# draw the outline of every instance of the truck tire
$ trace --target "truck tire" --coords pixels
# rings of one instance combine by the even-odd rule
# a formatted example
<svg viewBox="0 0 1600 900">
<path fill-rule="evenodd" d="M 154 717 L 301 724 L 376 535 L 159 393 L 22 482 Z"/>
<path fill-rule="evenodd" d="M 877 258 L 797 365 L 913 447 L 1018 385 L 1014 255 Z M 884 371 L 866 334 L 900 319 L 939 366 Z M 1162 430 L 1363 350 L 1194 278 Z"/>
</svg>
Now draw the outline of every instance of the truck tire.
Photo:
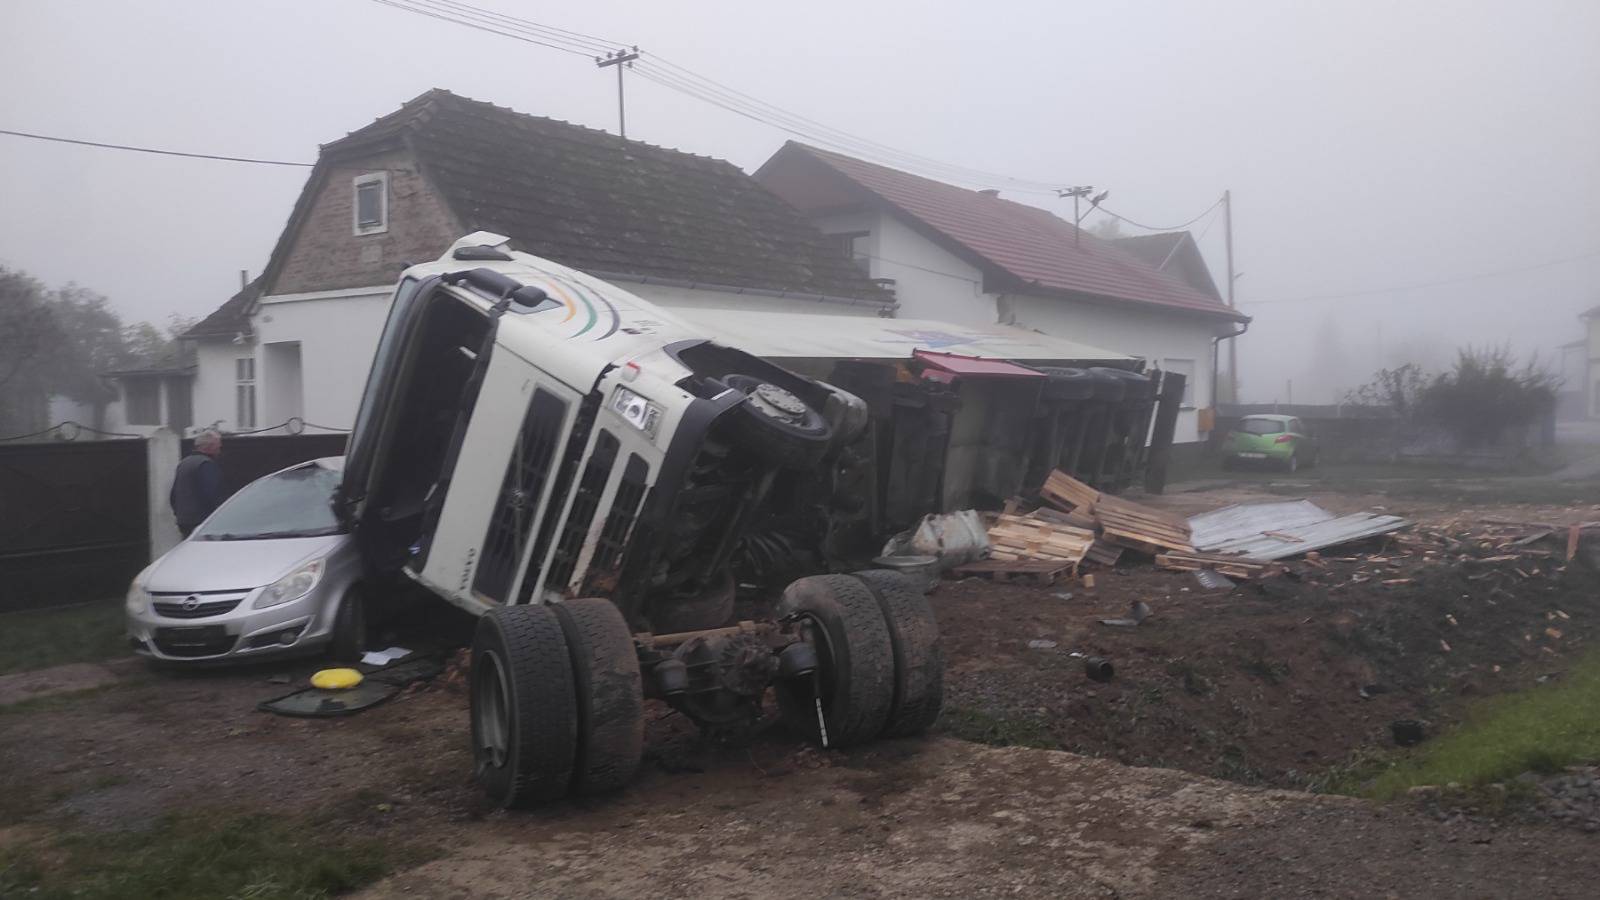
<svg viewBox="0 0 1600 900">
<path fill-rule="evenodd" d="M 851 576 L 835 574 L 803 577 L 787 587 L 778 603 L 778 616 L 796 616 L 816 650 L 819 665 L 815 675 L 780 682 L 776 691 L 785 721 L 794 729 L 816 741 L 822 738 L 818 725 L 815 698 L 820 695 L 826 729 L 826 746 L 844 748 L 873 740 L 883 731 L 894 701 L 894 653 L 887 623 L 876 599 L 861 580 Z"/>
<path fill-rule="evenodd" d="M 519 605 L 495 608 L 479 619 L 473 643 L 470 676 L 470 714 L 475 777 L 494 804 L 506 808 L 523 807 L 564 797 L 572 781 L 578 725 L 577 701 L 568 646 L 555 612 L 545 605 Z"/>
<path fill-rule="evenodd" d="M 891 638 L 895 668 L 894 702 L 881 736 L 889 738 L 913 736 L 925 732 L 937 719 L 942 708 L 944 662 L 937 623 L 930 604 L 908 576 L 887 570 L 870 570 L 855 573 L 871 592 L 882 610 Z"/>
<path fill-rule="evenodd" d="M 771 464 L 790 469 L 807 469 L 816 465 L 827 450 L 832 436 L 832 427 L 821 413 L 787 390 L 756 377 L 734 374 L 722 378 L 724 384 L 748 397 L 737 409 L 729 412 L 741 443 Z"/>
<path fill-rule="evenodd" d="M 604 598 L 581 598 L 551 605 L 562 626 L 571 660 L 577 704 L 577 736 L 571 789 L 578 795 L 591 795 L 621 789 L 634 777 L 641 761 L 644 735 L 644 718 L 641 679 L 636 652 L 627 623 L 616 606 Z"/>
<path fill-rule="evenodd" d="M 369 633 L 364 595 L 359 586 L 351 586 L 339 601 L 328 649 L 328 656 L 335 661 L 348 662 L 358 661 L 366 651 Z"/>
</svg>

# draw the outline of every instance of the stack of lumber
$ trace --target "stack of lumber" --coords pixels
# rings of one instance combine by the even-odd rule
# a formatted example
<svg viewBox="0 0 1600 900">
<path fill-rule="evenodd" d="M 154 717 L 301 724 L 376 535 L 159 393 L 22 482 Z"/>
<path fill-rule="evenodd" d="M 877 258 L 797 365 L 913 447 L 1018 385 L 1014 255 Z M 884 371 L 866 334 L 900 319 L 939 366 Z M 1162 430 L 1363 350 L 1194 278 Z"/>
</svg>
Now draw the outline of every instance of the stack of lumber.
<svg viewBox="0 0 1600 900">
<path fill-rule="evenodd" d="M 1084 559 L 1095 539 L 1093 531 L 1033 516 L 1022 516 L 1001 514 L 988 531 L 991 548 L 990 559 L 1002 561 L 1029 560 L 1062 562 L 1074 568 Z"/>
<path fill-rule="evenodd" d="M 1100 543 L 1113 547 L 1130 549 L 1153 555 L 1167 551 L 1191 553 L 1195 550 L 1190 543 L 1191 532 L 1187 522 L 1178 516 L 1122 498 L 1104 494 L 1058 470 L 1047 478 L 1040 491 L 1041 499 L 1060 510 L 1072 523 L 1098 529 Z M 1102 558 L 1115 555 L 1102 550 L 1098 555 Z"/>
<path fill-rule="evenodd" d="M 1242 580 L 1257 580 L 1281 573 L 1284 567 L 1274 563 L 1249 560 L 1241 557 L 1189 552 L 1168 552 L 1155 555 L 1155 563 L 1164 568 L 1182 571 L 1197 571 L 1211 569 L 1230 577 Z"/>
</svg>

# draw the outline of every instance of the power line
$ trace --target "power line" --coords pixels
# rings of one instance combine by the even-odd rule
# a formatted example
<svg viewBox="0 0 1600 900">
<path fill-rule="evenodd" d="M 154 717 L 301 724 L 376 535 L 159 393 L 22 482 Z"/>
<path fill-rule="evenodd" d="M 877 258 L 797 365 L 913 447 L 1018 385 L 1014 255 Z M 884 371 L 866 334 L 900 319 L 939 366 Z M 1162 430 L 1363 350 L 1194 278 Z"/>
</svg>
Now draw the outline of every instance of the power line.
<svg viewBox="0 0 1600 900">
<path fill-rule="evenodd" d="M 268 165 L 299 167 L 312 167 L 314 163 L 221 155 L 100 142 L 4 129 L 0 129 L 0 134 L 52 142 L 169 156 Z"/>
<path fill-rule="evenodd" d="M 999 182 L 1021 192 L 1053 194 L 1056 183 L 1026 179 L 938 161 L 836 129 L 734 89 L 654 54 L 643 54 L 635 72 L 664 87 L 824 146 L 893 166 L 936 171 L 938 177 L 984 184 Z M 372 0 L 383 5 L 577 55 L 595 55 L 632 44 L 553 27 L 473 6 L 456 0 Z"/>
<path fill-rule="evenodd" d="M 1308 302 L 1387 294 L 1464 283 L 1549 268 L 1600 256 L 1600 249 L 1590 252 L 1540 263 L 1447 279 L 1348 292 L 1250 301 L 1241 301 L 1242 304 L 1253 305 L 1299 302 Z"/>
<path fill-rule="evenodd" d="M 1143 224 L 1111 211 L 1103 206 L 1096 207 L 1102 212 L 1131 226 L 1154 232 L 1171 231 L 1178 231 L 1186 229 L 1203 218 L 1223 203 L 1223 199 L 1219 198 L 1199 214 L 1182 224 L 1170 226 L 1154 226 Z"/>
</svg>

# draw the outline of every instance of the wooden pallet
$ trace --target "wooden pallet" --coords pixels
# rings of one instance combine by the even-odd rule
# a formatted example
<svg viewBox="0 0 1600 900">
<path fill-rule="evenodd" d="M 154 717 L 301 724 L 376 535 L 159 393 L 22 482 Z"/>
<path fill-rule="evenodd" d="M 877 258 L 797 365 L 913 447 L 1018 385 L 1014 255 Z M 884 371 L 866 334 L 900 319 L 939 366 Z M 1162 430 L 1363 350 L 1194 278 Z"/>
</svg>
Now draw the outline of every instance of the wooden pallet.
<svg viewBox="0 0 1600 900">
<path fill-rule="evenodd" d="M 1103 502 L 1095 509 L 1096 516 L 1101 525 L 1101 537 L 1105 542 L 1151 554 L 1172 551 L 1191 553 L 1195 550 L 1190 543 L 1190 531 L 1186 523 L 1179 526 L 1163 515 L 1148 515 L 1135 503 L 1126 507 L 1112 506 Z"/>
<path fill-rule="evenodd" d="M 991 558 L 958 566 L 950 571 L 957 577 L 980 577 L 1002 583 L 1025 583 L 1046 586 L 1051 584 L 1064 575 L 1070 578 L 1077 567 L 1073 563 L 1056 560 L 1003 560 Z"/>
<path fill-rule="evenodd" d="M 1107 567 L 1115 566 L 1124 551 L 1122 547 L 1107 543 L 1102 540 L 1097 539 L 1091 546 L 1084 560 L 1088 562 Z"/>
<path fill-rule="evenodd" d="M 1102 495 L 1099 491 L 1059 470 L 1053 470 L 1040 489 L 1040 498 L 1064 512 L 1079 510 L 1086 512 L 1092 511 Z"/>
<path fill-rule="evenodd" d="M 1283 567 L 1278 564 L 1227 556 L 1197 553 L 1162 553 L 1155 557 L 1156 564 L 1164 568 L 1180 571 L 1199 571 L 1203 569 L 1212 569 L 1227 576 L 1243 580 L 1257 580 L 1279 574 L 1283 571 Z"/>
<path fill-rule="evenodd" d="M 1000 514 L 988 532 L 992 558 L 1002 560 L 1031 559 L 1065 561 L 1075 566 L 1082 561 L 1096 537 L 1092 531 L 1039 518 Z"/>
</svg>

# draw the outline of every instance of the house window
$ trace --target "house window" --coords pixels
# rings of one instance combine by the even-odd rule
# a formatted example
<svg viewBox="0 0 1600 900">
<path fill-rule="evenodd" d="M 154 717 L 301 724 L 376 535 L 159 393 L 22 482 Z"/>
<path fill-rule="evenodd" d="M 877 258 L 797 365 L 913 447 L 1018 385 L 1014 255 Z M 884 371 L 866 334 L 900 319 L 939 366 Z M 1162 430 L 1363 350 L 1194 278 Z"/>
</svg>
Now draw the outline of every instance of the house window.
<svg viewBox="0 0 1600 900">
<path fill-rule="evenodd" d="M 834 244 L 839 255 L 853 261 L 865 272 L 870 273 L 870 257 L 860 240 L 870 236 L 870 231 L 853 231 L 851 232 L 830 233 L 825 236 Z"/>
<path fill-rule="evenodd" d="M 128 425 L 160 425 L 160 380 L 155 378 L 131 378 L 124 381 L 125 417 Z"/>
<path fill-rule="evenodd" d="M 252 429 L 256 427 L 256 402 L 255 361 L 253 357 L 236 358 L 236 427 L 240 429 Z"/>
<path fill-rule="evenodd" d="M 1167 358 L 1162 361 L 1162 368 L 1167 371 L 1181 374 L 1185 376 L 1185 383 L 1184 392 L 1180 406 L 1186 409 L 1194 408 L 1195 368 L 1195 363 L 1194 359 Z"/>
<path fill-rule="evenodd" d="M 356 236 L 387 232 L 387 185 L 388 177 L 386 172 L 359 175 L 353 182 L 354 201 L 353 206 L 353 229 Z"/>
</svg>

